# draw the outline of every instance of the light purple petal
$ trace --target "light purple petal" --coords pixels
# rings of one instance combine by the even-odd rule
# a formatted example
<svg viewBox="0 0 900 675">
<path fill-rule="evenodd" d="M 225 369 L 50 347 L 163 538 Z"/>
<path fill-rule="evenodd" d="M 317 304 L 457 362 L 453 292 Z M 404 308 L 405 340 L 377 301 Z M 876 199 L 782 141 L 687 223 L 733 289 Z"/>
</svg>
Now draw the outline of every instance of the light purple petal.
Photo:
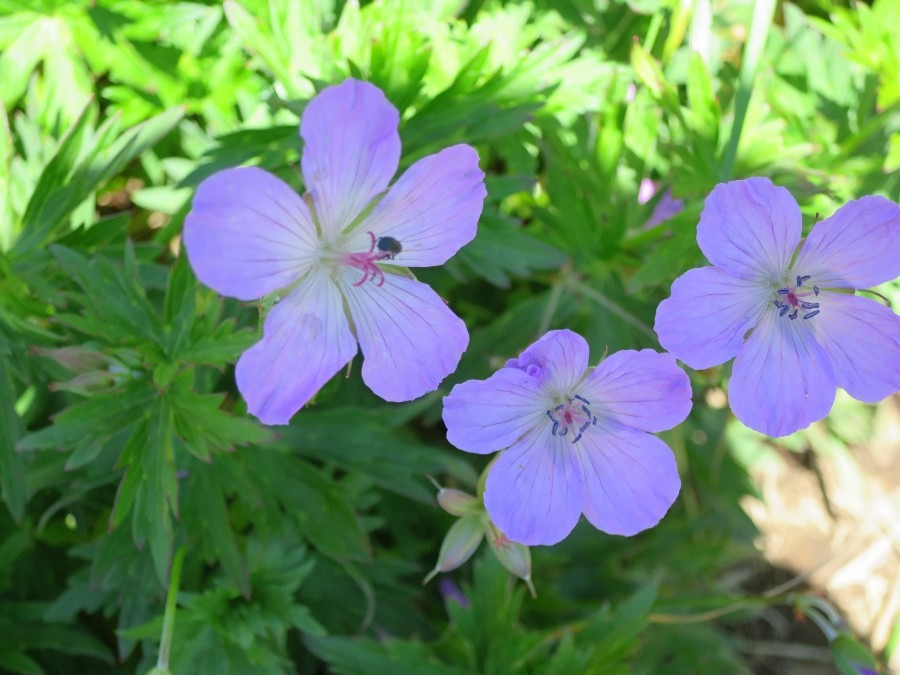
<svg viewBox="0 0 900 675">
<path fill-rule="evenodd" d="M 893 280 L 900 275 L 900 206 L 880 196 L 868 196 L 844 205 L 830 217 L 814 226 L 801 249 L 794 267 L 798 274 L 812 276 L 810 283 L 825 288 L 865 288 Z"/>
<path fill-rule="evenodd" d="M 486 194 L 484 175 L 478 165 L 478 154 L 469 145 L 456 145 L 420 160 L 407 169 L 365 220 L 358 227 L 349 245 L 350 250 L 368 251 L 371 241 L 368 232 L 372 232 L 376 237 L 389 236 L 399 241 L 403 251 L 396 256 L 396 264 L 408 267 L 424 267 L 442 264 L 473 238 Z"/>
<path fill-rule="evenodd" d="M 523 370 L 537 379 L 551 398 L 572 396 L 575 388 L 581 381 L 588 367 L 589 346 L 583 337 L 569 330 L 554 330 L 548 332 L 537 341 L 523 351 L 518 358 L 507 361 L 506 366 Z"/>
<path fill-rule="evenodd" d="M 771 436 L 785 436 L 804 428 L 826 416 L 832 407 L 836 391 L 836 386 L 829 357 L 815 339 L 813 321 L 791 320 L 786 316 L 779 317 L 774 309 L 766 313 L 747 341 L 743 350 L 735 359 L 729 389 L 730 406 L 739 420 L 752 429 Z"/>
<path fill-rule="evenodd" d="M 400 155 L 399 114 L 376 86 L 348 78 L 342 84 L 325 88 L 309 103 L 303 114 L 300 131 L 304 144 L 301 163 L 305 184 L 312 197 L 320 226 L 332 235 L 341 232 L 358 216 L 374 197 L 386 189 L 397 168 Z"/>
<path fill-rule="evenodd" d="M 698 244 L 710 262 L 736 275 L 748 278 L 780 279 L 784 277 L 801 236 L 802 216 L 796 201 L 785 188 L 774 186 L 767 178 L 751 178 L 717 185 L 707 198 L 698 227 L 697 236 Z"/>
<path fill-rule="evenodd" d="M 315 229 L 308 209 L 302 200 L 287 184 L 268 172 L 254 167 L 244 167 L 221 171 L 200 182 L 184 224 L 183 239 L 190 264 L 201 282 L 223 295 L 244 300 L 255 300 L 290 285 L 306 271 L 314 258 L 317 247 Z"/>
<path fill-rule="evenodd" d="M 531 429 L 538 425 L 545 417 L 548 404 L 536 380 L 523 371 L 512 368 L 502 368 L 486 380 L 472 380 L 456 385 L 443 401 L 443 419 L 447 428 L 447 439 L 454 446 L 465 451 L 484 454 L 501 450 L 512 445 Z"/>
<path fill-rule="evenodd" d="M 680 479 L 673 453 L 663 441 L 649 434 L 613 424 L 600 424 L 589 431 L 575 447 L 580 455 L 585 480 L 585 501 L 583 509 L 586 517 L 597 528 L 610 534 L 630 536 L 657 524 L 673 504 L 680 490 Z"/>
<path fill-rule="evenodd" d="M 695 369 L 704 369 L 723 363 L 737 354 L 742 348 L 745 334 L 759 321 L 768 304 L 775 296 L 769 288 L 757 282 L 738 278 L 719 268 L 705 267 L 687 271 L 673 283 L 671 296 L 658 305 L 654 328 L 662 346 L 676 357 Z"/>
<path fill-rule="evenodd" d="M 383 286 L 371 281 L 359 286 L 351 285 L 359 276 L 359 271 L 348 267 L 342 285 L 364 357 L 362 378 L 375 394 L 388 401 L 406 401 L 414 399 L 436 389 L 444 378 L 454 371 L 468 343 L 468 334 L 464 323 L 429 286 L 409 278 L 393 274 L 385 274 Z"/>
<path fill-rule="evenodd" d="M 527 545 L 552 545 L 564 539 L 578 523 L 584 499 L 584 488 L 580 464 L 571 444 L 563 438 L 552 436 L 548 430 L 527 434 L 521 441 L 502 453 L 489 471 L 484 494 L 485 506 L 494 524 L 512 541 Z"/>
<path fill-rule="evenodd" d="M 676 363 L 672 355 L 658 353 L 652 350 L 626 350 L 614 353 L 604 360 L 589 374 L 580 388 L 579 394 L 589 400 L 592 412 L 602 419 L 611 419 L 623 425 L 646 431 L 656 432 L 672 428 L 684 420 L 692 407 L 690 379 Z"/>
<path fill-rule="evenodd" d="M 264 324 L 263 339 L 243 354 L 236 365 L 236 377 L 239 390 L 247 402 L 249 412 L 267 424 L 287 424 L 292 416 L 339 370 L 354 356 L 357 350 L 356 342 L 350 331 L 339 290 L 324 272 L 314 271 L 301 285 L 271 310 Z"/>
<path fill-rule="evenodd" d="M 900 318 L 890 309 L 869 298 L 844 294 L 823 292 L 820 297 L 822 308 L 821 313 L 815 317 L 817 338 L 830 356 L 837 384 L 842 387 L 853 397 L 864 402 L 875 403 L 900 390 Z"/>
</svg>

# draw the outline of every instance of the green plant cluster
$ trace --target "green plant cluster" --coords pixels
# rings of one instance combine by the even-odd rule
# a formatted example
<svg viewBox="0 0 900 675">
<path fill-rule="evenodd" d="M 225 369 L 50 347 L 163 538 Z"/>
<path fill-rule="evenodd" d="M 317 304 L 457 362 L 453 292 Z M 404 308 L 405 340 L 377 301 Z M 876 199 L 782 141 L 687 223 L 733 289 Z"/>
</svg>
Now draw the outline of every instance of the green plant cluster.
<svg viewBox="0 0 900 675">
<path fill-rule="evenodd" d="M 862 194 L 900 195 L 900 3 L 890 0 L 849 7 L 828 2 L 625 0 L 206 0 L 0 0 L 0 460 L 0 669 L 17 673 L 315 673 L 378 674 L 714 674 L 751 672 L 733 628 L 764 606 L 792 599 L 749 594 L 732 584 L 728 571 L 756 562 L 755 529 L 738 502 L 755 491 L 746 468 L 772 444 L 732 421 L 719 401 L 728 371 L 693 372 L 695 408 L 687 422 L 663 437 L 677 451 L 683 494 L 659 527 L 628 540 L 580 527 L 560 546 L 531 550 L 536 599 L 482 547 L 472 563 L 450 574 L 466 600 L 422 584 L 454 519 L 438 508 L 428 476 L 473 494 L 484 459 L 455 451 L 444 439 L 439 402 L 455 382 L 486 375 L 549 328 L 568 327 L 585 335 L 595 352 L 659 347 L 651 327 L 655 308 L 677 275 L 703 262 L 694 237 L 703 199 L 717 182 L 753 175 L 768 175 L 799 198 L 807 225 Z M 221 298 L 198 283 L 180 251 L 179 234 L 196 184 L 217 170 L 250 162 L 276 173 L 299 190 L 297 124 L 306 103 L 318 89 L 352 76 L 376 83 L 402 114 L 403 165 L 458 141 L 476 146 L 487 174 L 488 196 L 476 239 L 444 267 L 420 274 L 467 321 L 472 341 L 458 370 L 437 393 L 403 406 L 379 401 L 359 381 L 359 362 L 328 384 L 288 427 L 267 429 L 247 414 L 234 385 L 233 362 L 258 339 L 258 308 Z M 867 439 L 870 410 L 845 401 L 826 422 L 785 441 L 788 448 L 843 452 Z M 837 666 L 846 674 L 874 661 L 846 635 L 833 643 Z M 644 225 L 667 189 L 684 202 L 684 210 L 661 224 Z M 637 202 L 645 178 L 659 185 L 649 204 Z"/>
</svg>

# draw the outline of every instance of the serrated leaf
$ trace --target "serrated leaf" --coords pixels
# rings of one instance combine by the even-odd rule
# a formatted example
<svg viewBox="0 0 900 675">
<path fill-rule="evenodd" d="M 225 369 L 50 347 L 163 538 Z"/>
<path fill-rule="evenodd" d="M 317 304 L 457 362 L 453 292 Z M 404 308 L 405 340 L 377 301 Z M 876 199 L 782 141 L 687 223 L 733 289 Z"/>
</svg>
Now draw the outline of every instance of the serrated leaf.
<svg viewBox="0 0 900 675">
<path fill-rule="evenodd" d="M 333 408 L 316 412 L 302 411 L 294 418 L 294 423 L 283 430 L 282 442 L 293 450 L 314 459 L 326 457 L 337 466 L 362 472 L 387 489 L 430 504 L 433 497 L 433 490 L 424 483 L 423 478 L 426 474 L 447 473 L 458 478 L 465 484 L 474 484 L 476 477 L 470 465 L 460 457 L 414 440 L 389 425 L 379 411 L 359 408 Z"/>
<path fill-rule="evenodd" d="M 174 462 L 172 413 L 162 401 L 154 411 L 148 424 L 146 444 L 141 447 L 135 446 L 128 467 L 129 472 L 136 471 L 136 479 L 139 483 L 134 498 L 132 525 L 135 542 L 139 546 L 148 541 L 158 579 L 163 586 L 167 583 L 169 562 L 172 550 L 173 536 L 172 518 L 178 511 L 178 493 Z"/>
<path fill-rule="evenodd" d="M 196 463 L 190 471 L 189 484 L 183 502 L 186 524 L 199 535 L 200 551 L 207 562 L 220 561 L 224 573 L 240 591 L 244 597 L 249 597 L 251 592 L 248 574 L 237 546 L 235 535 L 230 524 L 225 495 L 220 487 L 215 467 Z"/>
<path fill-rule="evenodd" d="M 111 340 L 138 337 L 157 345 L 164 346 L 165 340 L 157 313 L 148 301 L 140 281 L 133 257 L 129 263 L 130 248 L 126 246 L 125 270 L 118 268 L 100 255 L 88 260 L 74 251 L 55 245 L 50 248 L 60 264 L 77 282 L 86 295 L 83 300 L 89 315 L 107 323 Z"/>
<path fill-rule="evenodd" d="M 170 395 L 168 399 L 174 412 L 175 430 L 186 442 L 202 437 L 219 450 L 231 450 L 236 445 L 265 442 L 271 435 L 269 431 L 252 419 L 231 415 L 220 408 L 224 396 L 215 394 L 211 395 L 197 395 L 189 392 Z"/>
<path fill-rule="evenodd" d="M 356 514 L 348 504 L 341 488 L 305 461 L 275 452 L 267 451 L 258 456 L 254 463 L 261 476 L 271 488 L 272 492 L 296 521 L 304 535 L 316 549 L 327 555 L 337 559 L 368 557 L 370 554 L 368 540 Z"/>
<path fill-rule="evenodd" d="M 142 382 L 133 382 L 114 393 L 96 395 L 87 401 L 67 408 L 55 418 L 53 425 L 27 435 L 18 443 L 17 448 L 21 451 L 70 448 L 87 440 L 96 443 L 133 423 L 140 410 L 157 396 L 157 392 Z"/>
<path fill-rule="evenodd" d="M 471 269 L 494 285 L 503 288 L 510 287 L 510 276 L 527 277 L 535 270 L 557 269 L 566 261 L 565 254 L 533 237 L 509 220 L 494 214 L 486 214 L 481 217 L 476 238 L 461 250 L 458 255 Z"/>
<path fill-rule="evenodd" d="M 174 356 L 180 361 L 203 365 L 221 366 L 235 362 L 240 355 L 260 340 L 257 331 L 250 329 L 244 329 L 234 332 L 235 321 L 231 320 L 219 324 L 211 335 L 203 336 Z"/>
</svg>

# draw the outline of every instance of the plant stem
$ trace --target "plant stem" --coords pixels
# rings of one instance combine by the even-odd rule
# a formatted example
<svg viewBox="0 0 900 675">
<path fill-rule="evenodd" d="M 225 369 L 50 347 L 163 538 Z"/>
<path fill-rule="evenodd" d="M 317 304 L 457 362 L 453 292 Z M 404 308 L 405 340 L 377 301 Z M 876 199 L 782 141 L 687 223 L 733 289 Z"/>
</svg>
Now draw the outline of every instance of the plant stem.
<svg viewBox="0 0 900 675">
<path fill-rule="evenodd" d="M 183 545 L 175 554 L 171 570 L 167 595 L 159 655 L 156 668 L 159 673 L 168 673 L 168 664 L 174 628 L 175 613 L 177 605 L 177 597 L 182 566 L 186 551 Z"/>
</svg>

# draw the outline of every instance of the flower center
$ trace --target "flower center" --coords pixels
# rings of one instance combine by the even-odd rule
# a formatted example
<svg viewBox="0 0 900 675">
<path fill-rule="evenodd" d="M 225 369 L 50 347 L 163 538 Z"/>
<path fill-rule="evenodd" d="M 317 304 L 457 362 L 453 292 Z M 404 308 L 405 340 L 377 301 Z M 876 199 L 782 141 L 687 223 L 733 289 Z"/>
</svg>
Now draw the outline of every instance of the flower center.
<svg viewBox="0 0 900 675">
<path fill-rule="evenodd" d="M 803 299 L 805 298 L 818 297 L 820 293 L 818 286 L 810 284 L 811 276 L 807 275 L 796 275 L 796 285 L 788 285 L 776 291 L 777 297 L 774 301 L 774 305 L 779 311 L 779 316 L 794 320 L 800 316 L 804 319 L 810 319 L 819 314 L 820 303 Z"/>
<path fill-rule="evenodd" d="M 597 417 L 593 415 L 589 407 L 591 403 L 580 395 L 576 394 L 565 403 L 561 404 L 552 409 L 548 409 L 546 413 L 552 424 L 551 435 L 565 437 L 571 435 L 573 444 L 578 442 L 589 427 L 597 423 Z"/>
<path fill-rule="evenodd" d="M 393 260 L 397 254 L 402 253 L 402 244 L 396 239 L 390 236 L 376 237 L 370 230 L 368 233 L 371 239 L 370 249 L 366 252 L 348 253 L 341 258 L 342 263 L 360 270 L 363 274 L 362 278 L 352 285 L 360 286 L 371 278 L 379 287 L 384 284 L 384 273 L 376 263 L 385 260 Z"/>
</svg>

